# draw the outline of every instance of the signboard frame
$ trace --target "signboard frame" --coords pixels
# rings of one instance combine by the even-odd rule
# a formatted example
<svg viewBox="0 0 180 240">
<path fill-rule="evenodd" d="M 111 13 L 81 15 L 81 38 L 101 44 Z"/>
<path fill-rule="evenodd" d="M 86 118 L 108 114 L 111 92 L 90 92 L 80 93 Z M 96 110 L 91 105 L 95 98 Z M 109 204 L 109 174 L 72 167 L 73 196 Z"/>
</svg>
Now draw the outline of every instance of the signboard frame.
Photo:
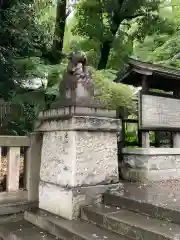
<svg viewBox="0 0 180 240">
<path fill-rule="evenodd" d="M 179 104 L 180 102 L 180 97 L 177 97 L 173 95 L 163 93 L 149 92 L 150 91 L 146 92 L 145 93 L 143 90 L 139 91 L 138 102 L 138 108 L 139 130 L 144 131 L 163 131 L 176 132 L 180 132 L 180 121 L 179 123 L 179 127 L 163 126 L 155 126 L 153 125 L 145 126 L 145 123 L 143 127 L 143 115 L 142 111 L 143 105 L 142 98 L 143 100 L 143 95 L 154 96 L 159 97 L 163 97 L 167 99 L 172 99 L 179 100 Z M 180 110 L 180 104 L 179 106 L 179 112 Z"/>
</svg>

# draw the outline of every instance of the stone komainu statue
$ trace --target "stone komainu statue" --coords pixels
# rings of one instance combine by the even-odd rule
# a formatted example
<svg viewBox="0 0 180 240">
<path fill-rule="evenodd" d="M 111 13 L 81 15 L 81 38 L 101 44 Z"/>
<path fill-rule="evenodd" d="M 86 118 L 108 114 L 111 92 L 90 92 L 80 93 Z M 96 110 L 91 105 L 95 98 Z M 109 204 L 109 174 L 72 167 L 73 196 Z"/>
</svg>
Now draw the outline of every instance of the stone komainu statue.
<svg viewBox="0 0 180 240">
<path fill-rule="evenodd" d="M 87 66 L 87 58 L 85 54 L 85 53 L 80 52 L 78 53 L 71 53 L 69 57 L 69 60 L 67 68 L 64 74 L 63 79 L 59 87 L 59 89 L 60 95 L 66 98 L 70 98 L 74 100 L 83 97 L 93 97 L 94 95 L 94 85 L 93 83 L 91 74 Z"/>
</svg>

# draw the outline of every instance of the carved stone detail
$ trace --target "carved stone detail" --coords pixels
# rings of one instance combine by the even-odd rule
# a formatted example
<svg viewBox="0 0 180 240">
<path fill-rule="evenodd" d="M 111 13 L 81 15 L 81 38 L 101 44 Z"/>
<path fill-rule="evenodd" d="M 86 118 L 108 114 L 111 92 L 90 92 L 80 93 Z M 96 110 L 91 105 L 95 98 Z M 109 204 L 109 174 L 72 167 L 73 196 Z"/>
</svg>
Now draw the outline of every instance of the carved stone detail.
<svg viewBox="0 0 180 240">
<path fill-rule="evenodd" d="M 61 96 L 65 99 L 70 99 L 73 101 L 79 101 L 77 100 L 83 99 L 87 101 L 92 99 L 94 95 L 94 86 L 91 74 L 87 66 L 87 58 L 85 54 L 80 52 L 78 53 L 71 53 L 69 57 L 69 60 L 67 68 L 65 72 L 64 73 L 63 79 L 59 87 L 60 96 Z"/>
</svg>

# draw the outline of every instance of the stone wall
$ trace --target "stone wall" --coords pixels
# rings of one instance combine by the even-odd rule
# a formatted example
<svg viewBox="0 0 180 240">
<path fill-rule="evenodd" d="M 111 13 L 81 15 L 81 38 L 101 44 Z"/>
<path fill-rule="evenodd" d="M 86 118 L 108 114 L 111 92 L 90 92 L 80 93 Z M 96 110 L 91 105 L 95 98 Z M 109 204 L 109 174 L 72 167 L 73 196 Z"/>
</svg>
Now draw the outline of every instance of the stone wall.
<svg viewBox="0 0 180 240">
<path fill-rule="evenodd" d="M 147 149 L 143 148 L 139 149 L 131 149 L 127 148 L 123 149 L 123 156 L 122 173 L 125 179 L 131 180 L 134 181 L 140 181 L 144 182 L 149 181 L 157 181 L 175 179 L 180 179 L 180 149 L 178 148 L 152 148 Z"/>
</svg>

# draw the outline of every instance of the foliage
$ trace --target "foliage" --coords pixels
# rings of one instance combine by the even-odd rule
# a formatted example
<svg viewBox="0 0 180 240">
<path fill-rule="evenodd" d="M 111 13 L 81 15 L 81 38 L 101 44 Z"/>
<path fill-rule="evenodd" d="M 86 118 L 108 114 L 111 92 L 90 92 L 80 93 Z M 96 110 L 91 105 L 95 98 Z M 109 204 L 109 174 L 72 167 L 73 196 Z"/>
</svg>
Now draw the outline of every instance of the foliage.
<svg viewBox="0 0 180 240">
<path fill-rule="evenodd" d="M 119 107 L 125 107 L 129 110 L 132 110 L 132 98 L 133 92 L 131 88 L 125 85 L 121 84 L 114 83 L 113 81 L 116 75 L 116 71 L 110 70 L 101 70 L 97 71 L 93 71 L 93 77 L 95 81 L 95 87 L 96 91 L 95 96 L 96 98 L 101 100 L 105 103 L 107 107 L 114 109 L 116 109 Z"/>
<path fill-rule="evenodd" d="M 34 105 L 27 103 L 21 103 L 21 115 L 19 116 L 15 115 L 9 120 L 8 121 L 7 126 L 7 130 L 6 134 L 13 135 L 26 135 L 31 132 L 33 131 L 34 124 L 36 119 L 39 112 L 39 110 L 38 105 Z"/>
<path fill-rule="evenodd" d="M 34 63 L 40 63 L 35 66 L 37 71 L 34 70 L 31 72 L 31 68 L 26 69 L 26 75 L 29 79 L 24 82 L 30 87 L 25 86 L 18 91 L 14 92 L 11 98 L 11 102 L 22 106 L 22 113 L 20 119 L 14 119 L 9 123 L 9 127 L 19 134 L 27 133 L 32 131 L 35 121 L 40 111 L 46 109 L 50 107 L 53 101 L 55 101 L 56 97 L 59 96 L 59 84 L 62 79 L 62 75 L 66 66 L 66 62 L 59 65 L 45 65 L 37 59 Z M 40 78 L 42 80 L 41 84 L 37 89 L 33 89 L 34 79 L 35 75 L 37 77 L 43 76 L 46 81 Z M 35 69 L 34 67 L 33 65 L 32 69 Z M 29 88 L 32 86 L 32 89 Z"/>
<path fill-rule="evenodd" d="M 179 0 L 171 0 L 171 3 L 174 15 L 175 15 L 175 21 L 176 19 L 178 26 L 180 23 L 180 5 Z"/>
<path fill-rule="evenodd" d="M 178 64 L 179 60 L 180 62 L 180 41 L 179 34 L 175 34 L 177 35 L 172 36 L 169 40 L 164 43 L 164 44 L 157 48 L 156 49 L 152 54 L 151 57 L 151 61 L 158 63 L 162 63 L 164 65 L 169 65 L 176 66 L 175 63 L 176 60 Z"/>
<path fill-rule="evenodd" d="M 118 71 L 124 69 L 124 64 L 129 56 L 133 53 L 133 57 L 142 60 L 173 67 L 180 68 L 180 53 L 178 9 L 176 0 L 172 0 L 173 7 L 173 11 L 163 5 L 165 0 L 124 0 L 120 1 L 116 0 L 79 0 L 74 14 L 76 15 L 67 20 L 66 18 L 68 14 L 65 0 L 61 1 L 61 5 L 55 4 L 53 0 L 39 0 L 35 1 L 31 0 L 2 0 L 0 4 L 0 21 L 1 19 L 0 32 L 1 36 L 0 43 L 0 72 L 1 76 L 0 85 L 0 95 L 6 100 L 22 105 L 23 115 L 18 119 L 11 121 L 10 129 L 13 129 L 14 134 L 24 134 L 33 129 L 33 124 L 39 111 L 49 107 L 59 93 L 58 88 L 60 82 L 62 78 L 62 74 L 67 64 L 67 59 L 62 59 L 62 50 L 65 55 L 76 50 L 82 50 L 88 55 L 88 64 L 93 67 L 93 76 L 95 80 L 96 92 L 96 98 L 103 100 L 109 108 L 126 107 L 130 112 L 133 108 L 132 98 L 133 90 L 129 87 L 119 84 L 113 82 Z M 39 80 L 39 87 L 37 83 Z"/>
<path fill-rule="evenodd" d="M 127 0 L 122 1 L 112 0 L 107 0 L 103 1 L 99 0 L 94 0 L 90 1 L 86 0 L 81 0 L 77 6 L 76 13 L 76 23 L 73 30 L 73 35 L 78 35 L 85 38 L 91 39 L 91 41 L 95 41 L 99 48 L 99 57 L 98 68 L 103 69 L 108 66 L 108 60 L 110 60 L 110 55 L 114 59 L 116 59 L 116 68 L 120 68 L 124 62 L 123 60 L 131 53 L 132 49 L 132 41 L 135 39 L 142 40 L 149 34 L 156 32 L 160 33 L 165 31 L 171 33 L 174 31 L 173 26 L 168 22 L 166 18 L 162 18 L 159 13 L 159 6 L 162 1 L 156 0 L 141 0 L 137 1 Z M 121 50 L 122 54 L 117 59 L 117 50 Z M 113 59 L 111 66 L 115 62 Z"/>
<path fill-rule="evenodd" d="M 42 53 L 41 50 L 46 43 L 46 35 L 42 26 L 37 21 L 35 12 L 34 7 L 34 1 L 29 0 L 24 3 L 23 1 L 13 0 L 15 1 L 1 1 L 2 3 L 0 7 L 0 19 L 1 23 L 0 28 L 0 33 L 1 37 L 0 42 L 0 67 L 1 79 L 0 83 L 1 95 L 6 101 L 11 97 L 12 91 L 16 89 L 16 85 L 14 79 L 19 78 L 19 73 L 16 68 L 16 63 L 18 63 L 19 58 L 37 56 L 41 56 Z"/>
<path fill-rule="evenodd" d="M 119 28 L 119 25 L 115 27 L 115 21 L 119 21 L 120 25 L 124 20 L 132 20 L 139 16 L 138 22 L 141 23 L 146 19 L 148 14 L 150 21 L 150 14 L 153 14 L 149 11 L 157 11 L 159 6 L 160 1 L 152 0 L 147 2 L 142 0 L 135 3 L 131 0 L 125 1 L 118 1 L 114 0 L 108 1 L 109 0 L 101 1 L 95 0 L 89 1 L 85 0 L 81 0 L 77 6 L 76 12 L 76 16 L 77 22 L 73 32 L 81 36 L 88 37 L 99 40 L 101 42 L 108 39 L 109 40 L 114 37 L 112 29 L 115 28 Z M 114 14 L 117 19 L 113 18 Z M 125 26 L 124 22 L 122 25 Z"/>
<path fill-rule="evenodd" d="M 163 35 L 165 36 L 157 36 L 157 40 L 155 35 L 153 39 L 153 36 L 151 39 L 149 38 L 146 39 L 143 44 L 136 46 L 134 53 L 135 57 L 141 60 L 148 61 L 153 63 L 176 68 L 180 68 L 180 41 L 179 34 L 177 31 L 177 33 L 171 36 Z"/>
<path fill-rule="evenodd" d="M 162 33 L 164 34 L 157 33 L 150 36 L 146 36 L 146 37 L 142 43 L 136 42 L 135 43 L 133 57 L 134 57 L 141 60 L 150 62 L 170 67 L 179 68 L 180 68 L 180 41 L 179 34 L 180 36 L 179 28 L 179 24 L 180 22 L 178 22 L 176 17 L 175 10 L 173 11 L 168 10 L 170 9 L 166 9 L 166 12 L 162 13 L 168 16 L 168 21 L 174 30 L 174 31 L 170 32 Z"/>
</svg>

